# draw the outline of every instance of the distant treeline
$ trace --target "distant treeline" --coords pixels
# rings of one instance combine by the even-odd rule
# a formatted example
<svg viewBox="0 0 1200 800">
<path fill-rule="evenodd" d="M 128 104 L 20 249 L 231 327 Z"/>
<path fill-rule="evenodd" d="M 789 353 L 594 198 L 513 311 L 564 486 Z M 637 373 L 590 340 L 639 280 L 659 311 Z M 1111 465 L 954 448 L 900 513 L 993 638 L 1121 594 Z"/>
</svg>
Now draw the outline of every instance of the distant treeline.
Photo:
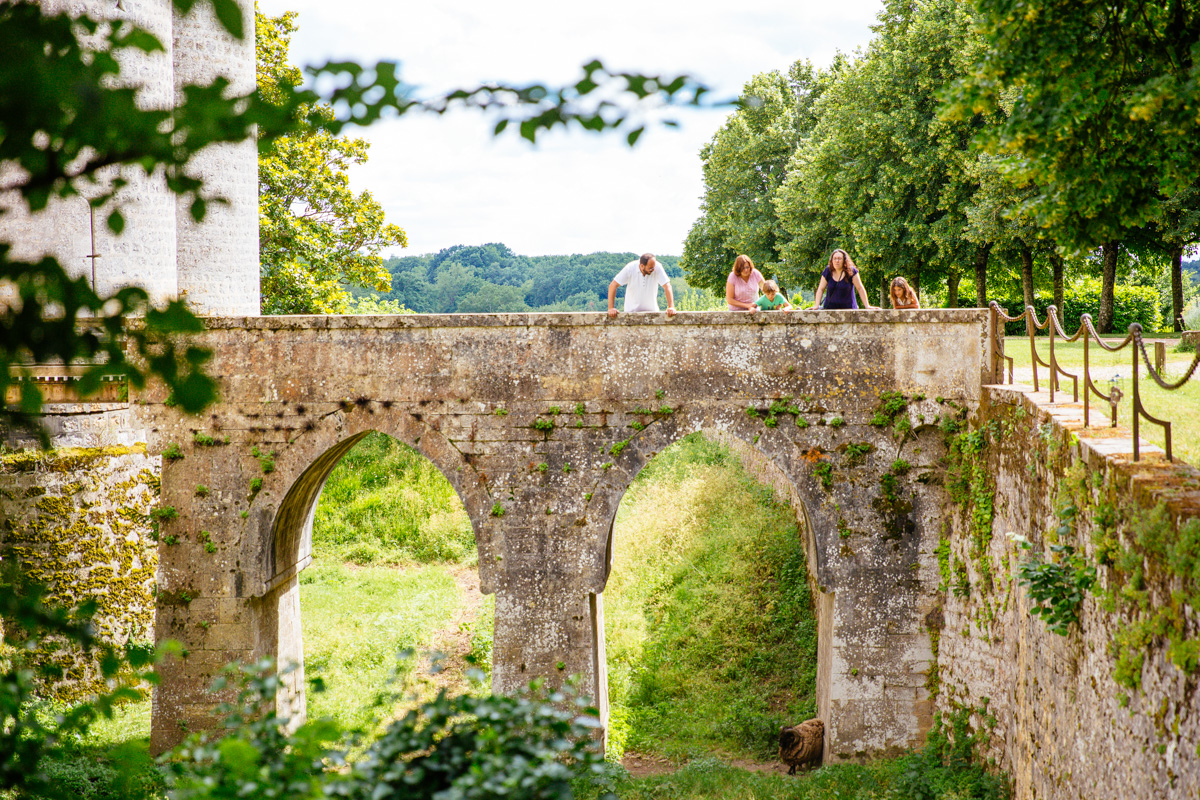
<svg viewBox="0 0 1200 800">
<path fill-rule="evenodd" d="M 384 264 L 391 275 L 391 292 L 381 293 L 363 289 L 352 290 L 357 297 L 397 302 L 417 313 L 491 313 L 510 312 L 601 311 L 606 308 L 608 283 L 623 266 L 639 255 L 631 252 L 530 256 L 518 255 L 501 242 L 477 246 L 457 245 L 429 255 L 393 257 Z M 671 277 L 677 305 L 682 311 L 724 307 L 721 297 L 688 285 L 677 256 L 657 256 Z M 1186 297 L 1191 299 L 1200 283 L 1200 258 L 1183 264 Z M 1169 284 L 1155 288 L 1162 293 L 1159 320 L 1169 319 Z M 1023 304 L 1018 292 L 1010 301 L 1014 310 Z M 811 289 L 801 292 L 804 301 L 811 301 Z M 995 294 L 1003 302 L 1007 297 L 1002 288 Z M 624 289 L 618 291 L 618 309 Z"/>
<path fill-rule="evenodd" d="M 462 313 L 552 311 L 600 311 L 606 309 L 608 285 L 617 272 L 640 254 L 603 252 L 589 254 L 529 256 L 518 255 L 502 243 L 491 243 L 479 246 L 456 245 L 432 254 L 391 258 L 384 264 L 392 277 L 391 292 L 377 293 L 360 290 L 356 293 L 400 302 L 407 308 L 420 313 Z M 676 256 L 662 255 L 657 257 L 672 278 L 672 285 L 677 293 L 686 287 Z"/>
</svg>

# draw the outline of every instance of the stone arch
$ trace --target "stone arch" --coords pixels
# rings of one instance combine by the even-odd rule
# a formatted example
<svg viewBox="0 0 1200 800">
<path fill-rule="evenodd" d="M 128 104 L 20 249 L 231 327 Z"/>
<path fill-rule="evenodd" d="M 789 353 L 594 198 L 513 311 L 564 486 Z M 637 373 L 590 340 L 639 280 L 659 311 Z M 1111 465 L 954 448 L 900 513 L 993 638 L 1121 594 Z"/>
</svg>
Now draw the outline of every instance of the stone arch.
<svg viewBox="0 0 1200 800">
<path fill-rule="evenodd" d="M 690 414 L 685 408 L 667 420 L 662 420 L 652 435 L 634 439 L 627 458 L 614 466 L 613 476 L 603 487 L 601 524 L 595 527 L 594 547 L 599 555 L 596 560 L 604 565 L 592 590 L 602 593 L 611 565 L 611 537 L 619 505 L 632 482 L 656 455 L 691 433 L 702 432 L 727 444 L 735 444 L 744 465 L 748 454 L 756 454 L 759 472 L 768 472 L 767 481 L 795 509 L 803 531 L 810 583 L 814 589 L 831 585 L 827 567 L 829 559 L 821 544 L 822 538 L 816 535 L 811 510 L 821 505 L 816 490 L 819 481 L 812 473 L 812 466 L 804 459 L 801 445 L 790 438 L 767 449 L 767 441 L 758 442 L 753 425 L 747 423 L 743 407 L 719 413 Z"/>
<path fill-rule="evenodd" d="M 434 430 L 403 409 L 388 409 L 369 414 L 329 414 L 278 457 L 274 485 L 285 489 L 277 507 L 267 506 L 268 524 L 258 527 L 267 534 L 259 537 L 256 545 L 265 576 L 256 596 L 260 610 L 258 652 L 274 657 L 279 666 L 293 668 L 284 677 L 277 702 L 280 713 L 298 724 L 305 718 L 304 658 L 299 595 L 299 573 L 312 562 L 312 530 L 317 505 L 329 475 L 347 452 L 372 432 L 384 433 L 429 460 L 448 480 L 466 509 L 480 553 L 487 552 L 490 532 L 487 522 L 488 495 L 481 482 L 472 480 L 474 469 L 439 431 Z M 479 558 L 481 585 L 490 583 L 489 559 Z"/>
<path fill-rule="evenodd" d="M 758 480 L 774 489 L 778 497 L 792 508 L 806 556 L 807 579 L 818 624 L 817 669 L 815 688 L 818 716 L 827 721 L 830 715 L 834 595 L 820 577 L 822 566 L 827 563 L 808 508 L 819 503 L 812 493 L 815 478 L 811 474 L 811 466 L 790 458 L 790 453 L 770 452 L 758 446 L 754 435 L 743 430 L 737 417 L 725 421 L 733 424 L 716 426 L 712 420 L 690 419 L 682 413 L 670 428 L 654 438 L 651 448 L 640 450 L 621 473 L 622 481 L 615 488 L 605 530 L 602 583 L 591 594 L 595 636 L 596 670 L 601 718 L 606 723 L 608 712 L 606 653 L 603 611 L 603 592 L 611 572 L 615 550 L 614 533 L 617 510 L 633 481 L 658 453 L 675 444 L 690 433 L 699 432 L 731 448 L 749 473 Z M 806 479 L 797 481 L 797 471 Z M 826 740 L 831 730 L 827 725 Z"/>
</svg>

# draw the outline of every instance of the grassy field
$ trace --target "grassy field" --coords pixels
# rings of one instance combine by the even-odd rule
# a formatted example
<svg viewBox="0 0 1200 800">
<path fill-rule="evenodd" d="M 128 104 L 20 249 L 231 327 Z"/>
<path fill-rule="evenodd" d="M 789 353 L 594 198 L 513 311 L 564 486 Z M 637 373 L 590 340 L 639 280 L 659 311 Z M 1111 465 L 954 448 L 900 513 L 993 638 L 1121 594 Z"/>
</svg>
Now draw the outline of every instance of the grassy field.
<svg viewBox="0 0 1200 800">
<path fill-rule="evenodd" d="M 1200 371 L 1182 388 L 1168 392 L 1161 389 L 1146 375 L 1143 362 L 1140 366 L 1142 402 L 1148 414 L 1172 422 L 1173 449 L 1175 457 L 1200 467 Z M 1094 384 L 1102 391 L 1108 393 L 1110 379 L 1116 379 L 1124 397 L 1118 408 L 1118 423 L 1125 428 L 1131 426 L 1132 392 L 1132 366 L 1129 346 L 1118 353 L 1110 353 L 1093 344 L 1088 349 Z M 1005 337 L 1006 354 L 1014 359 L 1014 375 L 1018 382 L 1030 383 L 1032 379 L 1031 360 L 1028 339 L 1024 337 Z M 1066 371 L 1079 376 L 1082 402 L 1083 364 L 1083 347 L 1081 342 L 1066 344 L 1055 341 L 1055 358 Z M 1167 380 L 1177 380 L 1191 363 L 1195 353 L 1179 351 L 1172 339 L 1168 344 L 1166 375 Z M 1143 421 L 1140 433 L 1143 439 L 1161 447 L 1165 444 L 1161 427 Z M 1092 397 L 1093 425 L 1103 425 L 1109 411 L 1108 404 Z M 1043 361 L 1049 362 L 1048 340 L 1040 337 L 1037 341 L 1038 353 Z M 1050 371 L 1042 366 L 1039 370 L 1039 379 L 1044 387 Z M 1064 380 L 1060 384 L 1070 391 L 1072 382 Z M 1105 340 L 1115 345 L 1119 338 Z"/>
<path fill-rule="evenodd" d="M 313 717 L 330 716 L 345 728 L 370 729 L 380 711 L 371 705 L 377 693 L 385 689 L 394 672 L 406 677 L 414 664 L 397 660 L 397 654 L 406 649 L 415 650 L 429 646 L 434 633 L 444 627 L 460 601 L 456 583 L 443 565 L 402 570 L 384 566 L 361 567 L 315 559 L 315 563 L 301 574 L 301 603 L 306 677 L 322 677 L 328 689 L 308 696 L 308 714 Z"/>
<path fill-rule="evenodd" d="M 313 551 L 326 559 L 360 564 L 381 563 L 474 563 L 475 545 L 470 519 L 451 485 L 429 460 L 384 434 L 370 434 L 345 455 L 328 479 L 314 517 Z"/>
<path fill-rule="evenodd" d="M 658 456 L 637 478 L 621 503 L 615 530 L 614 566 L 605 593 L 606 636 L 613 739 L 631 749 L 679 758 L 717 751 L 756 757 L 773 757 L 780 725 L 815 717 L 816 626 L 806 581 L 805 557 L 792 510 L 775 503 L 770 491 L 754 483 L 726 450 L 695 433 Z"/>
</svg>

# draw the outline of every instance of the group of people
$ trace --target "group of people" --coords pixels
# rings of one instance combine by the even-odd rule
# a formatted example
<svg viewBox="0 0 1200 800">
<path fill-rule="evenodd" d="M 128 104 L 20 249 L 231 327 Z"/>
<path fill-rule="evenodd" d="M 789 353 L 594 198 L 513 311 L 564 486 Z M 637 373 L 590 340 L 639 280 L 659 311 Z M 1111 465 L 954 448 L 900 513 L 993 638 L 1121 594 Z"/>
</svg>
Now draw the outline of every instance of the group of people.
<svg viewBox="0 0 1200 800">
<path fill-rule="evenodd" d="M 624 311 L 629 312 L 658 312 L 658 287 L 663 287 L 667 302 L 667 316 L 675 316 L 674 299 L 668 274 L 652 253 L 647 253 L 623 267 L 610 284 L 608 294 L 608 316 L 616 317 L 615 298 L 618 286 L 626 286 Z M 726 282 L 726 303 L 730 311 L 786 311 L 794 309 L 774 280 L 766 280 L 747 255 L 738 255 Z M 836 309 L 877 308 L 871 305 L 857 268 L 846 251 L 835 248 L 826 267 L 822 272 L 812 308 Z M 903 277 L 895 277 L 890 286 L 890 299 L 894 309 L 920 309 L 920 304 L 915 292 Z"/>
</svg>

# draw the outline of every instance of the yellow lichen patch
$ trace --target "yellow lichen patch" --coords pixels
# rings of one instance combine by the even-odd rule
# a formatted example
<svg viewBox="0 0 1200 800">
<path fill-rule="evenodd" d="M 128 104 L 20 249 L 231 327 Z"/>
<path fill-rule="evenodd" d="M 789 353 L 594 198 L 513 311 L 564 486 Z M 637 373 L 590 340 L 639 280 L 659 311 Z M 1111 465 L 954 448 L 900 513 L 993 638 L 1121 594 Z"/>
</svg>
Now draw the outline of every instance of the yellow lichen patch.
<svg viewBox="0 0 1200 800">
<path fill-rule="evenodd" d="M 149 512 L 157 499 L 160 486 L 157 464 L 140 445 L 132 447 L 84 448 L 12 453 L 0 456 L 0 481 L 5 491 L 0 494 L 0 546 L 6 558 L 16 561 L 29 577 L 45 585 L 50 602 L 75 609 L 88 601 L 96 605 L 93 623 L 101 641 L 115 646 L 148 644 L 153 639 L 154 581 L 157 564 L 157 546 L 152 537 Z M 104 689 L 97 650 L 86 652 L 57 640 L 46 640 L 32 653 L 36 664 L 48 670 L 39 682 L 43 695 L 68 702 Z"/>
<path fill-rule="evenodd" d="M 146 448 L 144 442 L 129 446 L 120 445 L 95 448 L 60 448 L 43 451 L 39 450 L 24 450 L 0 455 L 0 473 L 15 473 L 41 471 L 68 472 L 86 468 L 89 464 L 98 460 L 128 455 L 146 455 Z"/>
</svg>

